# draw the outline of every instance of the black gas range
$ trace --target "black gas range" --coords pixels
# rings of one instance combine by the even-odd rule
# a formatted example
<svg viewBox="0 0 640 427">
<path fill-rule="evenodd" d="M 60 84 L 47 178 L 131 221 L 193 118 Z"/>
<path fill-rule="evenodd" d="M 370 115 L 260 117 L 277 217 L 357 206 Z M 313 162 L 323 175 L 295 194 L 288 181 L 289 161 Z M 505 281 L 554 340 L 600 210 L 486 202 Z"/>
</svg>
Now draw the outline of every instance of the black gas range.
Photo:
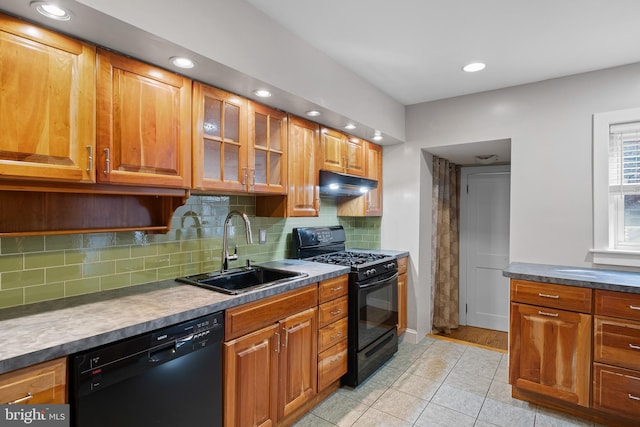
<svg viewBox="0 0 640 427">
<path fill-rule="evenodd" d="M 346 235 L 342 225 L 328 227 L 314 227 L 294 228 L 292 234 L 295 257 L 309 261 L 348 266 L 352 269 L 349 275 L 349 304 L 348 371 L 342 380 L 343 384 L 357 386 L 362 382 L 397 352 L 397 309 L 398 305 L 397 288 L 397 262 L 395 257 L 378 251 L 356 250 L 346 250 Z"/>
</svg>

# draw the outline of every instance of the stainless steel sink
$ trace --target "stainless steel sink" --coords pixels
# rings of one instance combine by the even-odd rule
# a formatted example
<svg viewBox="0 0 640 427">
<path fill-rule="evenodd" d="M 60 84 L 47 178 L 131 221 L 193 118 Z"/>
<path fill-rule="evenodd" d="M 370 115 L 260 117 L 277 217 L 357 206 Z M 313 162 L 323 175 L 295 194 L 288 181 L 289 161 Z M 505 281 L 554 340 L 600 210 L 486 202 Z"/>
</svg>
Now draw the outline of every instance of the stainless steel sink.
<svg viewBox="0 0 640 427">
<path fill-rule="evenodd" d="M 268 287 L 284 283 L 308 276 L 309 274 L 258 266 L 227 270 L 225 273 L 219 272 L 207 273 L 178 278 L 178 281 L 233 295 Z"/>
</svg>

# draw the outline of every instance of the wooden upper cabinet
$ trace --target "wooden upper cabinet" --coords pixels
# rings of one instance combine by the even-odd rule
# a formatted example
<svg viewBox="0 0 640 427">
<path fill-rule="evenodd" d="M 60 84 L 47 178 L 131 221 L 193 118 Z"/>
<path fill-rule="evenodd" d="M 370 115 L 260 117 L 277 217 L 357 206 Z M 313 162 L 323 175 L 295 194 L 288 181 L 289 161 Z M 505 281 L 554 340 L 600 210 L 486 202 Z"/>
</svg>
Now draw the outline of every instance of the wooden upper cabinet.
<svg viewBox="0 0 640 427">
<path fill-rule="evenodd" d="M 112 52 L 98 49 L 97 105 L 98 153 L 97 176 L 99 182 L 160 187 L 188 188 L 190 184 L 190 165 L 191 81 L 184 77 Z"/>
<path fill-rule="evenodd" d="M 365 163 L 366 141 L 356 138 L 352 138 L 338 131 L 324 127 L 321 131 L 321 165 L 320 169 L 360 176 L 365 176 Z"/>
<path fill-rule="evenodd" d="M 288 179 L 287 216 L 295 217 L 312 216 L 318 216 L 319 212 L 319 170 L 318 166 L 319 124 L 296 117 L 290 117 L 289 121 L 288 166 L 289 170 Z"/>
<path fill-rule="evenodd" d="M 253 193 L 287 194 L 287 113 L 253 102 L 249 101 L 249 141 L 248 158 L 249 178 L 248 183 L 249 191 Z"/>
<path fill-rule="evenodd" d="M 337 212 L 338 216 L 382 216 L 382 146 L 365 141 L 367 149 L 365 158 L 366 160 L 365 165 L 366 177 L 378 181 L 377 189 L 371 190 L 362 196 L 356 197 L 339 197 L 338 200 Z"/>
<path fill-rule="evenodd" d="M 74 182 L 95 182 L 95 177 L 95 120 L 95 47 L 4 15 L 0 15 L 0 178 L 20 178 Z"/>
<path fill-rule="evenodd" d="M 192 123 L 193 129 L 193 188 L 203 190 L 222 190 L 238 192 L 246 191 L 249 173 L 247 160 L 248 122 L 248 101 L 244 98 L 198 82 L 194 82 Z"/>
</svg>

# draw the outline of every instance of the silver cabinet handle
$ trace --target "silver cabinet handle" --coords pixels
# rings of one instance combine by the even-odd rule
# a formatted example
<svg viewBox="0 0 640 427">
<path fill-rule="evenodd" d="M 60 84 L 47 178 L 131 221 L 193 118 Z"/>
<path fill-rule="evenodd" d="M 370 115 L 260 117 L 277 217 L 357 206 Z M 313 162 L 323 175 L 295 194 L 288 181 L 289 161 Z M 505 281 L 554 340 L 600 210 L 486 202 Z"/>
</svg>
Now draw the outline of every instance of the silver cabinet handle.
<svg viewBox="0 0 640 427">
<path fill-rule="evenodd" d="M 255 169 L 251 169 L 250 171 L 252 184 L 250 185 L 255 186 L 256 184 L 256 178 Z"/>
<path fill-rule="evenodd" d="M 341 309 L 337 309 L 339 310 L 332 311 L 329 313 L 333 316 L 338 315 L 342 313 L 342 310 Z"/>
<path fill-rule="evenodd" d="M 336 333 L 338 334 L 332 335 L 331 334 L 330 339 L 333 339 L 331 340 L 338 338 L 342 336 L 342 333 L 340 332 Z"/>
<path fill-rule="evenodd" d="M 87 173 L 91 173 L 91 172 L 93 168 L 93 147 L 91 146 L 86 146 L 86 148 L 88 152 L 88 167 L 86 170 Z"/>
<path fill-rule="evenodd" d="M 541 297 L 546 298 L 555 299 L 559 299 L 559 295 L 554 295 L 539 293 L 538 295 Z"/>
<path fill-rule="evenodd" d="M 275 349 L 275 352 L 280 352 L 280 335 L 277 331 L 275 334 L 277 341 Z"/>
<path fill-rule="evenodd" d="M 248 171 L 247 173 L 247 168 L 242 168 L 242 178 L 241 185 L 246 185 L 247 183 L 247 177 Z"/>
<path fill-rule="evenodd" d="M 633 310 L 640 310 L 640 306 L 638 306 L 630 305 L 629 308 Z"/>
<path fill-rule="evenodd" d="M 10 404 L 17 404 L 25 402 L 29 400 L 33 397 L 31 393 L 29 392 L 27 395 L 21 398 L 15 400 L 11 402 L 8 403 Z"/>
<path fill-rule="evenodd" d="M 102 172 L 106 175 L 107 175 L 111 172 L 110 157 L 110 150 L 109 148 L 105 148 L 104 151 L 106 159 L 105 160 L 105 170 Z"/>
<path fill-rule="evenodd" d="M 330 292 L 334 292 L 341 291 L 343 289 L 342 285 L 334 288 L 329 289 L 332 291 Z"/>
<path fill-rule="evenodd" d="M 637 400 L 640 401 L 640 397 L 635 396 L 629 393 L 628 396 L 629 399 Z"/>
<path fill-rule="evenodd" d="M 541 315 L 551 317 L 557 317 L 560 315 L 557 313 L 552 313 L 540 311 L 538 311 L 538 314 Z"/>
<path fill-rule="evenodd" d="M 629 348 L 636 350 L 640 350 L 640 346 L 632 344 L 628 344 Z"/>
</svg>

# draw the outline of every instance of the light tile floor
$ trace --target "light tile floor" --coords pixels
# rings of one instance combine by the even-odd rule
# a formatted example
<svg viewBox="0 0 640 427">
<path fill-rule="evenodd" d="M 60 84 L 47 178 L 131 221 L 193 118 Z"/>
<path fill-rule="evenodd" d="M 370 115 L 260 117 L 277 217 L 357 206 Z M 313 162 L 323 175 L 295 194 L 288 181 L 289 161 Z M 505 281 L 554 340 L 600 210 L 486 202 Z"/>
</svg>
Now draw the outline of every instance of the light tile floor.
<svg viewBox="0 0 640 427">
<path fill-rule="evenodd" d="M 341 388 L 334 393 L 293 426 L 298 427 L 403 427 L 408 426 L 431 427 L 493 427 L 497 426 L 508 427 L 593 426 L 597 424 L 511 398 L 511 389 L 508 383 L 507 354 L 428 337 L 418 344 L 401 343 L 397 354 L 365 382 L 355 389 Z"/>
</svg>

